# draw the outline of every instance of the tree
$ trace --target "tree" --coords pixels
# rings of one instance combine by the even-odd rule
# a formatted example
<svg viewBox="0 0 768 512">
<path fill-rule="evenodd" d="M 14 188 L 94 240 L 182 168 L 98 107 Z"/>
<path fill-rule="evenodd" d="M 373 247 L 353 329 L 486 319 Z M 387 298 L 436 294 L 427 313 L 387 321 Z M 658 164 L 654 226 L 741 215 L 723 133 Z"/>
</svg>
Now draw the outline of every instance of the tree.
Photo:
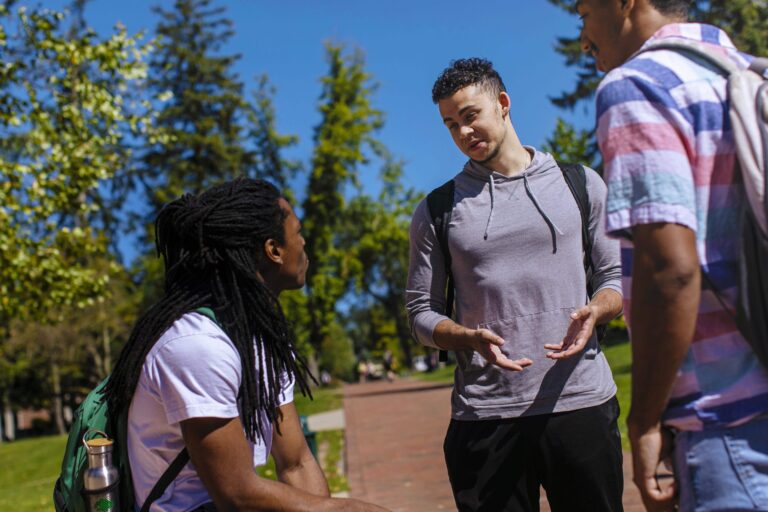
<svg viewBox="0 0 768 512">
<path fill-rule="evenodd" d="M 349 205 L 349 216 L 356 222 L 346 223 L 343 246 L 351 248 L 351 259 L 354 263 L 353 271 L 358 292 L 373 299 L 383 311 L 383 318 L 387 318 L 392 325 L 389 330 L 398 347 L 386 346 L 391 350 L 396 348 L 406 366 L 410 367 L 412 360 L 412 340 L 405 307 L 405 292 L 409 261 L 409 227 L 412 212 L 423 196 L 412 189 L 406 189 L 402 184 L 402 162 L 396 160 L 380 145 L 378 150 L 385 162 L 381 172 L 382 188 L 377 199 L 364 195 L 354 198 Z"/>
<path fill-rule="evenodd" d="M 250 126 L 248 136 L 255 146 L 255 177 L 265 179 L 276 185 L 291 204 L 296 200 L 289 186 L 289 182 L 301 169 L 301 164 L 297 161 L 285 159 L 282 155 L 285 148 L 295 145 L 298 141 L 298 137 L 294 135 L 281 135 L 276 128 L 276 117 L 272 99 L 275 93 L 275 89 L 270 83 L 266 75 L 260 75 L 257 88 L 253 93 L 253 102 L 248 110 L 248 118 Z"/>
<path fill-rule="evenodd" d="M 142 155 L 143 165 L 135 177 L 150 201 L 149 218 L 153 218 L 162 205 L 184 193 L 197 193 L 213 185 L 247 172 L 254 167 L 255 156 L 244 143 L 247 104 L 242 97 L 243 86 L 233 68 L 240 55 L 218 55 L 233 33 L 231 20 L 223 17 L 224 7 L 211 7 L 211 0 L 176 0 L 169 11 L 157 6 L 153 11 L 161 18 L 155 30 L 160 40 L 150 62 L 150 89 L 164 99 L 157 117 L 158 126 L 166 136 L 147 147 Z"/>
<path fill-rule="evenodd" d="M 552 136 L 548 138 L 543 147 L 544 151 L 551 153 L 556 160 L 562 162 L 576 162 L 595 167 L 595 162 L 599 159 L 599 155 L 595 146 L 591 142 L 592 132 L 585 130 L 578 131 L 562 119 L 558 118 L 555 130 Z"/>
<path fill-rule="evenodd" d="M 323 88 L 319 108 L 322 118 L 315 130 L 315 143 L 306 197 L 303 204 L 304 216 L 303 226 L 310 263 L 307 279 L 307 304 L 309 315 L 309 341 L 316 353 L 320 351 L 323 341 L 336 317 L 336 304 L 348 289 L 350 277 L 350 258 L 346 247 L 340 247 L 338 234 L 344 224 L 358 221 L 349 217 L 344 194 L 347 187 L 357 185 L 358 169 L 369 161 L 364 150 L 371 147 L 372 135 L 382 124 L 382 114 L 371 106 L 370 97 L 372 90 L 360 51 L 344 56 L 342 47 L 327 44 L 329 72 L 322 80 Z"/>
<path fill-rule="evenodd" d="M 64 307 L 80 308 L 96 303 L 105 292 L 108 276 L 88 263 L 106 253 L 106 239 L 103 226 L 88 222 L 100 209 L 100 187 L 128 166 L 131 158 L 129 140 L 152 136 L 152 116 L 131 93 L 140 89 L 147 70 L 143 60 L 150 48 L 119 26 L 113 36 L 100 41 L 90 29 L 72 37 L 63 28 L 65 15 L 47 10 L 29 10 L 22 7 L 12 14 L 3 3 L 0 7 L 0 44 L 4 49 L 4 64 L 0 71 L 0 125 L 3 135 L 0 139 L 0 317 L 0 344 L 7 341 L 12 324 L 17 321 L 59 321 Z M 8 382 L 14 375 L 4 375 L 1 392 L 5 412 L 11 407 Z M 18 361 L 5 360 L 4 368 L 19 368 Z"/>
</svg>

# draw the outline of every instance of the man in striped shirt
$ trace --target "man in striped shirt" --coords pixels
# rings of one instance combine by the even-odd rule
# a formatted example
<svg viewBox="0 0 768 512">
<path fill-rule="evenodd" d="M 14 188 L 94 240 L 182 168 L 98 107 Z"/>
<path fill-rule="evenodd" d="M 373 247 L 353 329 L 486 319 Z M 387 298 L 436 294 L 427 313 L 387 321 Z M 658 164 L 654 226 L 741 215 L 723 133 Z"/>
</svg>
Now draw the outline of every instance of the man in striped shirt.
<svg viewBox="0 0 768 512">
<path fill-rule="evenodd" d="M 628 423 L 636 481 L 648 510 L 672 510 L 678 498 L 681 510 L 768 510 L 768 374 L 738 330 L 733 317 L 738 276 L 739 226 L 743 196 L 737 171 L 733 134 L 729 120 L 725 78 L 709 65 L 668 49 L 636 53 L 649 41 L 667 38 L 695 39 L 746 68 L 752 57 L 739 53 L 725 33 L 710 25 L 686 23 L 689 0 L 580 0 L 576 6 L 583 21 L 582 46 L 594 56 L 599 69 L 607 72 L 597 92 L 597 137 L 604 160 L 607 185 L 606 231 L 621 238 L 625 313 L 631 329 L 633 361 L 632 403 Z M 674 489 L 662 489 L 655 476 L 660 462 L 667 454 L 665 427 L 674 432 Z"/>
</svg>

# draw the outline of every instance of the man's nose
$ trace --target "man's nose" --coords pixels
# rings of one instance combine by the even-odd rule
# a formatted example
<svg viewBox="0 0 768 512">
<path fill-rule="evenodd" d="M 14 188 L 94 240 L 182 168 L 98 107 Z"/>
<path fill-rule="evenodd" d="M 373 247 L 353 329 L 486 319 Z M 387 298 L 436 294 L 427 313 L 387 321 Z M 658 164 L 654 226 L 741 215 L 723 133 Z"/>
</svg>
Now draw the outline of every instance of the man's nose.
<svg viewBox="0 0 768 512">
<path fill-rule="evenodd" d="M 470 135 L 473 131 L 470 125 L 461 125 L 459 129 L 460 137 L 465 138 Z"/>
</svg>

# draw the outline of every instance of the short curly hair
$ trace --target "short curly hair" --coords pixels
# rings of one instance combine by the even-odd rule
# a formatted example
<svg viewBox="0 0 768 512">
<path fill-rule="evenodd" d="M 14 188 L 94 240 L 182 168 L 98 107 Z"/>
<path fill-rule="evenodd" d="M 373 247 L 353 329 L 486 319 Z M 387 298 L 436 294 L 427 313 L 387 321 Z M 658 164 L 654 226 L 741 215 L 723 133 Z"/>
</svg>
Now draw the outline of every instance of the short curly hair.
<svg viewBox="0 0 768 512">
<path fill-rule="evenodd" d="M 472 85 L 479 85 L 495 96 L 507 90 L 502 80 L 490 61 L 480 58 L 466 58 L 452 61 L 449 67 L 445 68 L 434 83 L 432 90 L 432 100 L 436 104 L 441 100 L 451 96 L 459 90 Z"/>
</svg>

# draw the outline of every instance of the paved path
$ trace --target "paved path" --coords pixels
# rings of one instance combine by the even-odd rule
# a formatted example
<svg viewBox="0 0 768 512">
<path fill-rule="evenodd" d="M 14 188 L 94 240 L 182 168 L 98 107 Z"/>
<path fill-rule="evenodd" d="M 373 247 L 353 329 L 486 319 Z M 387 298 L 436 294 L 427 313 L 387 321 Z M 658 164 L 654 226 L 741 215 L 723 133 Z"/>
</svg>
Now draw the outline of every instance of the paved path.
<svg viewBox="0 0 768 512">
<path fill-rule="evenodd" d="M 346 453 L 350 496 L 379 504 L 397 512 L 453 511 L 455 508 L 443 460 L 442 443 L 450 416 L 450 397 L 451 387 L 447 385 L 407 380 L 399 380 L 392 383 L 382 382 L 348 385 L 344 389 L 344 414 L 346 426 Z M 643 512 L 639 497 L 630 479 L 628 456 L 625 455 L 625 512 Z M 542 512 L 550 512 L 543 496 L 540 504 Z"/>
</svg>

